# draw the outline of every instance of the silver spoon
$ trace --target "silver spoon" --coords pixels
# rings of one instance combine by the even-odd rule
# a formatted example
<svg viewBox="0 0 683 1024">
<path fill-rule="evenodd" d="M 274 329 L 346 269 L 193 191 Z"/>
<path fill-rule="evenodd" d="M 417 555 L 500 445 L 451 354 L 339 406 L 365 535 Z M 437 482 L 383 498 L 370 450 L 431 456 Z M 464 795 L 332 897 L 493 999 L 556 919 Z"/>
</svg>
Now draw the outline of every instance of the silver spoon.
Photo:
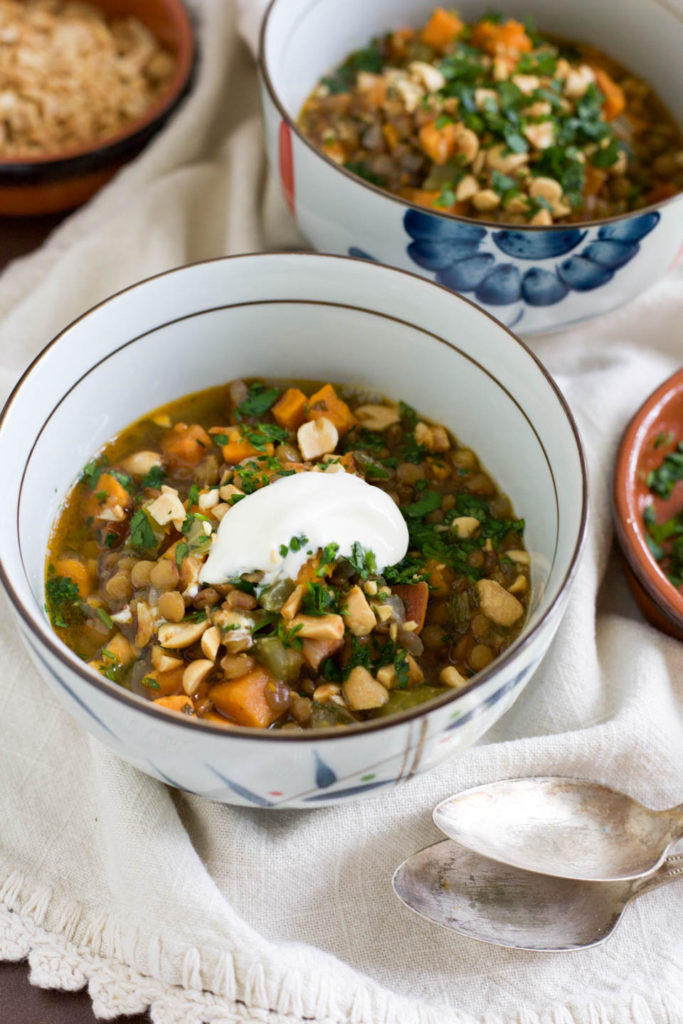
<svg viewBox="0 0 683 1024">
<path fill-rule="evenodd" d="M 638 879 L 607 882 L 578 881 L 531 873 L 485 858 L 450 840 L 444 840 L 416 853 L 401 864 L 393 876 L 394 891 L 408 907 L 427 920 L 481 941 L 520 949 L 559 952 L 586 948 L 601 943 L 612 934 L 628 904 L 639 895 L 683 877 L 683 855 L 671 857 L 653 874 Z"/>
<path fill-rule="evenodd" d="M 471 789 L 444 800 L 433 811 L 434 822 L 445 835 L 477 853 L 525 870 L 567 878 L 599 881 L 635 878 L 650 872 L 662 863 L 671 844 L 683 835 L 683 805 L 660 812 L 649 809 L 622 793 L 587 780 L 558 777 L 532 777 L 500 781 Z"/>
</svg>

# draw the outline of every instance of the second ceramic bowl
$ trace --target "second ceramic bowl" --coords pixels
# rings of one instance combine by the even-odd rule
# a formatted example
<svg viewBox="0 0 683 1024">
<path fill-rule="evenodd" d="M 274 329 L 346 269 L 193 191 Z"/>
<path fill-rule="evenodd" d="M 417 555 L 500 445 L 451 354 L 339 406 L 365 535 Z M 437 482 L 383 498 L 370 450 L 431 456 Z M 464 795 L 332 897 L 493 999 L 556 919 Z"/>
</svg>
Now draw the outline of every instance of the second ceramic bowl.
<svg viewBox="0 0 683 1024">
<path fill-rule="evenodd" d="M 503 225 L 471 220 L 414 206 L 355 176 L 322 154 L 304 138 L 296 123 L 301 106 L 322 75 L 375 36 L 405 24 L 422 24 L 436 4 L 431 0 L 273 0 L 262 30 L 260 61 L 264 123 L 270 161 L 279 174 L 285 199 L 301 230 L 319 251 L 366 256 L 396 267 L 412 270 L 473 298 L 483 308 L 526 335 L 563 328 L 618 307 L 661 278 L 677 258 L 683 233 L 683 194 L 643 210 L 601 221 L 565 226 L 507 228 Z M 575 0 L 571 5 L 542 0 L 497 0 L 494 9 L 513 17 L 532 16 L 542 31 L 596 45 L 652 84 L 679 120 L 683 121 L 683 91 L 676 73 L 683 48 L 683 12 L 656 0 Z M 475 20 L 489 6 L 477 0 L 462 0 L 457 9 L 465 21 Z"/>
</svg>

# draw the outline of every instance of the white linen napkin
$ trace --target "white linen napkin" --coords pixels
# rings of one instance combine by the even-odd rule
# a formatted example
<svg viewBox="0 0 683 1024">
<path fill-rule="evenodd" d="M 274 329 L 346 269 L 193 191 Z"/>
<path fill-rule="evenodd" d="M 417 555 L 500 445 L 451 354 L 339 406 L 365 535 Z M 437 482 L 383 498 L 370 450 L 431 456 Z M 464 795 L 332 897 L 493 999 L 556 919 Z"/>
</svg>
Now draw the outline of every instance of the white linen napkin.
<svg viewBox="0 0 683 1024">
<path fill-rule="evenodd" d="M 474 750 L 378 799 L 308 812 L 270 812 L 226 807 L 170 790 L 118 760 L 70 719 L 37 676 L 21 646 L 4 600 L 0 604 L 0 959 L 29 958 L 33 983 L 74 990 L 88 985 L 96 1012 L 105 1018 L 150 1007 L 156 1024 L 245 1021 L 329 1024 L 678 1024 L 683 1020 L 683 885 L 664 888 L 637 901 L 607 945 L 583 952 L 554 956 L 498 949 L 431 926 L 404 908 L 391 892 L 391 872 L 404 857 L 440 837 L 430 818 L 435 803 L 462 788 L 504 777 L 540 774 L 585 775 L 622 789 L 658 809 L 683 801 L 683 646 L 645 625 L 627 592 L 618 560 L 611 556 L 610 477 L 620 432 L 645 395 L 681 363 L 681 274 L 677 273 L 620 312 L 532 344 L 566 393 L 580 424 L 590 466 L 592 515 L 587 548 L 564 622 L 549 654 L 518 702 Z M 236 9 L 224 0 L 197 0 L 194 6 L 202 51 L 201 72 L 194 93 L 160 137 L 85 208 L 68 219 L 38 252 L 13 264 L 0 277 L 0 397 L 46 341 L 82 311 L 124 285 L 179 264 L 215 255 L 296 244 L 298 236 L 266 172 L 258 123 L 254 72 L 248 53 L 236 39 Z M 260 6 L 243 3 L 244 28 L 258 25 Z"/>
</svg>

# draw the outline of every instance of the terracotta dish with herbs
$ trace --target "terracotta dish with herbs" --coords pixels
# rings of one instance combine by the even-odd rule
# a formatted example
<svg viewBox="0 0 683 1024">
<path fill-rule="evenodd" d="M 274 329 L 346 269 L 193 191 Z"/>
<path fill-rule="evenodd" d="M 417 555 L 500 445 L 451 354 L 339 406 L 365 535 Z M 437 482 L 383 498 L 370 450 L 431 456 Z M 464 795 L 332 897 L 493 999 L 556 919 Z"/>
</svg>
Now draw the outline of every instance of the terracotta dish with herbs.
<svg viewBox="0 0 683 1024">
<path fill-rule="evenodd" d="M 530 597 L 530 557 L 523 544 L 524 525 L 471 450 L 407 405 L 330 384 L 238 380 L 167 405 L 127 428 L 87 465 L 67 499 L 52 534 L 46 573 L 47 609 L 56 633 L 97 672 L 164 708 L 224 725 L 293 730 L 340 726 L 398 712 L 468 684 L 515 640 L 524 624 Z M 297 491 L 332 495 L 324 515 L 291 501 Z M 363 541 L 363 521 L 377 512 L 376 551 Z M 266 538 L 257 515 L 270 503 L 275 515 Z M 402 545 L 393 565 L 384 543 L 392 530 Z M 238 569 L 230 576 L 216 561 L 221 549 Z M 248 552 L 266 544 L 260 563 Z M 334 504 L 350 494 L 348 510 Z M 245 532 L 229 541 L 238 523 Z"/>
<path fill-rule="evenodd" d="M 606 218 L 633 211 L 677 194 L 683 187 L 683 135 L 651 87 L 601 51 L 583 43 L 566 43 L 543 34 L 534 25 L 491 12 L 469 26 L 453 11 L 437 8 L 421 28 L 401 27 L 371 41 L 322 79 L 301 110 L 300 125 L 305 136 L 333 161 L 367 181 L 413 203 L 460 216 L 510 224 L 540 226 Z"/>
</svg>

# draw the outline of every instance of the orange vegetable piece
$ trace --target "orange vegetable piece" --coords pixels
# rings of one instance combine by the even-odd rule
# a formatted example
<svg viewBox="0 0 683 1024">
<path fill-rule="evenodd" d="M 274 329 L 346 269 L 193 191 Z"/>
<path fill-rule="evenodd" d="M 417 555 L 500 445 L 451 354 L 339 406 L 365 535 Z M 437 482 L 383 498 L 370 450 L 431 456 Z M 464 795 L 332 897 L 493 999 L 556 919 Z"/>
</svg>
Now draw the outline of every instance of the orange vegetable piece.
<svg viewBox="0 0 683 1024">
<path fill-rule="evenodd" d="M 455 123 L 449 122 L 440 128 L 436 128 L 436 121 L 431 121 L 421 127 L 418 137 L 422 149 L 436 165 L 444 165 L 452 155 L 456 145 L 457 129 Z"/>
<path fill-rule="evenodd" d="M 414 631 L 418 633 L 423 629 L 429 596 L 429 588 L 426 582 L 421 581 L 416 584 L 403 584 L 392 586 L 392 593 L 398 596 L 403 602 L 406 608 L 406 620 L 411 620 L 417 622 L 417 629 Z"/>
<path fill-rule="evenodd" d="M 317 392 L 308 399 L 308 420 L 325 417 L 332 421 L 341 436 L 345 433 L 356 423 L 356 419 L 347 404 L 338 397 L 332 385 L 326 384 Z"/>
<path fill-rule="evenodd" d="M 222 446 L 222 452 L 224 460 L 230 464 L 236 464 L 245 459 L 260 455 L 267 454 L 272 456 L 274 451 L 274 446 L 269 442 L 265 445 L 265 449 L 261 450 L 256 448 L 247 440 L 245 440 L 240 431 L 236 429 L 232 429 L 227 432 L 228 443 Z"/>
<path fill-rule="evenodd" d="M 154 704 L 178 712 L 187 714 L 191 712 L 184 709 L 190 709 L 194 714 L 194 707 L 191 700 L 185 695 L 177 695 L 173 696 L 165 696 L 154 700 Z"/>
<path fill-rule="evenodd" d="M 181 467 L 195 467 L 211 449 L 211 440 L 204 428 L 197 424 L 189 425 L 182 423 L 176 423 L 163 437 L 161 443 L 162 450 L 170 467 L 174 469 Z"/>
<path fill-rule="evenodd" d="M 472 28 L 471 45 L 485 51 L 494 56 L 506 56 L 517 57 L 524 52 L 529 52 L 533 49 L 533 45 L 522 24 L 514 19 L 510 19 L 502 24 L 497 24 L 484 18 Z"/>
<path fill-rule="evenodd" d="M 625 108 L 625 97 L 623 89 L 601 68 L 594 68 L 594 70 L 597 88 L 603 93 L 605 100 L 603 106 L 603 112 L 606 120 L 610 121 L 617 117 Z"/>
<path fill-rule="evenodd" d="M 279 713 L 271 708 L 266 699 L 266 687 L 276 682 L 276 678 L 265 668 L 258 666 L 240 678 L 219 683 L 211 687 L 210 697 L 216 707 L 239 725 L 261 728 L 267 728 L 279 717 Z"/>
<path fill-rule="evenodd" d="M 298 388 L 288 388 L 271 409 L 274 418 L 281 427 L 294 431 L 303 423 L 306 417 L 305 412 L 305 407 L 308 400 L 306 395 Z"/>
<path fill-rule="evenodd" d="M 318 576 L 318 571 L 320 564 L 320 551 L 304 563 L 298 573 L 296 581 L 297 584 L 306 584 L 309 582 L 320 582 L 321 577 Z"/>
<path fill-rule="evenodd" d="M 462 21 L 454 14 L 442 8 L 436 8 L 431 17 L 423 29 L 421 35 L 421 41 L 439 51 L 443 52 L 461 32 L 464 26 Z"/>
<path fill-rule="evenodd" d="M 86 517 L 96 518 L 101 515 L 103 511 L 119 506 L 123 509 L 129 506 L 131 501 L 129 493 L 123 485 L 111 474 L 105 472 L 101 473 L 93 490 L 88 490 L 84 502 L 84 512 Z"/>
<path fill-rule="evenodd" d="M 142 678 L 154 680 L 158 684 L 158 688 L 153 686 L 149 686 L 149 692 L 166 697 L 172 694 L 176 694 L 178 690 L 182 689 L 182 683 L 184 670 L 186 666 L 184 665 L 178 668 L 168 670 L 163 672 L 151 671 Z M 181 695 L 187 701 L 187 696 Z"/>
<path fill-rule="evenodd" d="M 79 594 L 81 598 L 85 598 L 92 592 L 92 578 L 88 565 L 76 558 L 61 558 L 54 563 L 55 575 L 69 578 L 73 583 L 77 585 Z"/>
</svg>

